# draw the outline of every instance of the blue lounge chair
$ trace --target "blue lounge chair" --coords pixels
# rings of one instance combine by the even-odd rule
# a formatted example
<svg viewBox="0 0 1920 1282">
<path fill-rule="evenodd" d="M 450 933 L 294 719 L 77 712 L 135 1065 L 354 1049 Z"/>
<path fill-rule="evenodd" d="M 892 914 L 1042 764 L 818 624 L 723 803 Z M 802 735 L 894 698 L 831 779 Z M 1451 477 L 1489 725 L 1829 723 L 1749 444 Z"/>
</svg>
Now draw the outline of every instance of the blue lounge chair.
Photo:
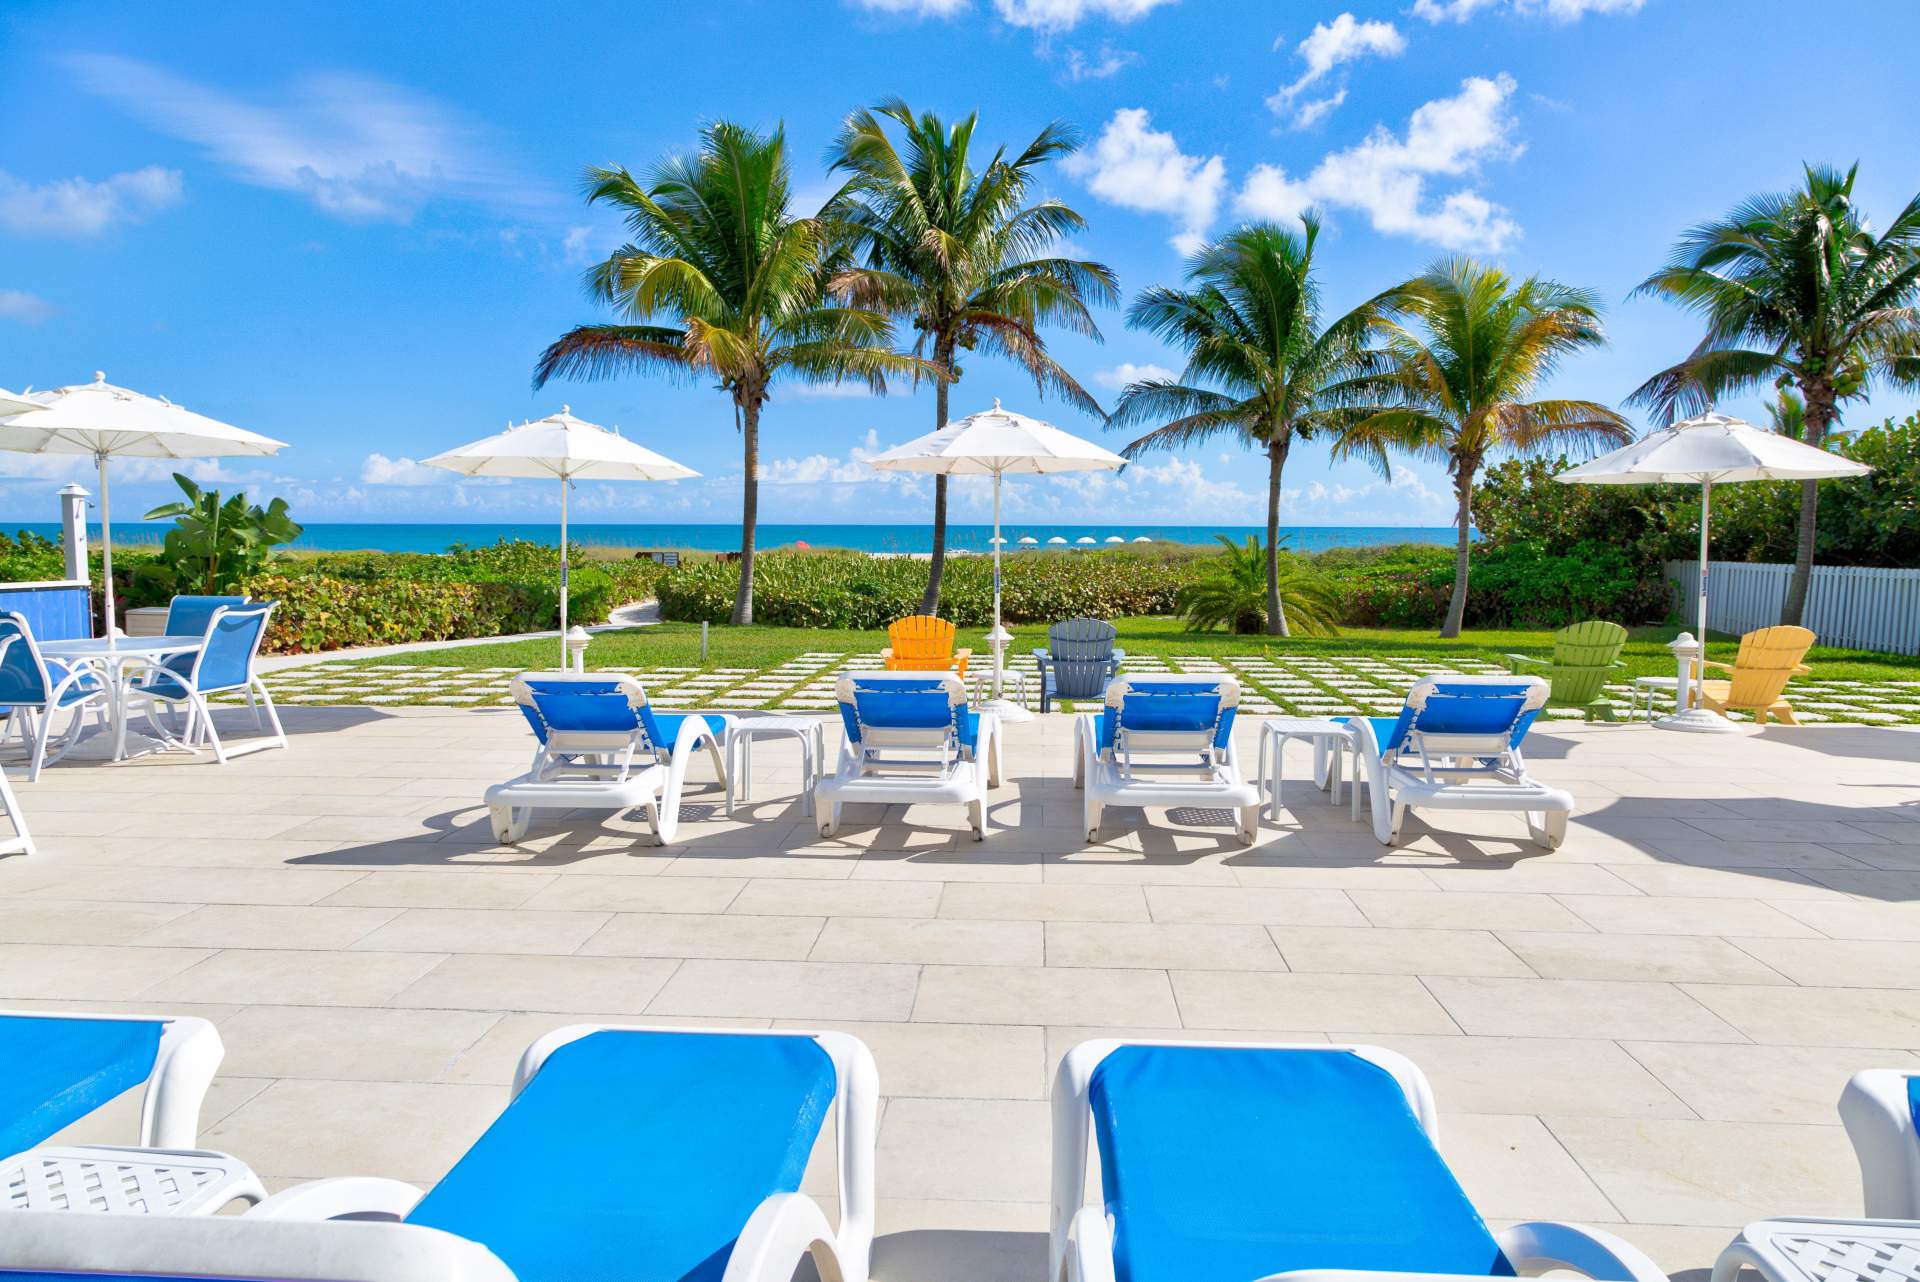
<svg viewBox="0 0 1920 1282">
<path fill-rule="evenodd" d="M 953 804 L 965 806 L 975 840 L 986 837 L 988 792 L 1001 782 L 1000 723 L 995 715 L 969 708 L 963 680 L 956 674 L 895 671 L 842 674 L 835 683 L 844 734 L 836 771 L 815 784 L 815 813 L 821 835 L 830 837 L 837 830 L 842 806 L 850 801 L 889 804 Z"/>
<path fill-rule="evenodd" d="M 524 838 L 534 812 L 540 809 L 643 809 L 656 840 L 663 844 L 673 841 L 687 769 L 699 749 L 706 747 L 722 785 L 727 778 L 724 751 L 732 720 L 724 714 L 672 713 L 654 710 L 641 683 L 631 677 L 564 673 L 523 673 L 512 681 L 512 695 L 537 739 L 528 773 L 488 789 L 485 795 L 496 839 L 510 845 Z"/>
<path fill-rule="evenodd" d="M 1839 1100 L 1839 1110 L 1861 1168 L 1865 1211 L 1868 1217 L 1920 1221 L 1920 1072 L 1903 1069 L 1862 1070 L 1851 1077 Z M 1844 1027 L 1835 1032 L 1844 1037 Z"/>
<path fill-rule="evenodd" d="M 1040 710 L 1050 711 L 1053 699 L 1103 699 L 1107 684 L 1119 674 L 1125 653 L 1116 646 L 1117 631 L 1112 623 L 1093 618 L 1076 618 L 1053 624 L 1049 627 L 1048 647 L 1033 651 L 1041 681 Z"/>
<path fill-rule="evenodd" d="M 483 1246 L 521 1282 L 784 1282 L 810 1253 L 824 1282 L 865 1282 L 872 1243 L 878 1087 L 871 1054 L 855 1037 L 840 1033 L 582 1026 L 563 1028 L 540 1039 L 523 1055 L 507 1109 L 429 1193 L 391 1180 L 352 1177 L 317 1181 L 277 1193 L 247 1218 L 329 1220 L 351 1215 L 401 1218 L 419 1235 L 434 1231 Z M 838 1227 L 799 1186 L 829 1110 L 837 1128 Z M 332 1274 L 276 1270 L 270 1278 L 339 1282 Z M 442 1249 L 437 1239 L 422 1239 L 422 1250 Z"/>
<path fill-rule="evenodd" d="M 170 600 L 163 634 L 170 637 L 182 636 L 203 637 L 215 613 L 220 608 L 238 608 L 250 603 L 246 595 L 176 595 Z"/>
<path fill-rule="evenodd" d="M 0 704 L 8 710 L 6 736 L 18 735 L 28 756 L 28 781 L 36 781 L 45 763 L 60 760 L 79 738 L 85 716 L 91 709 L 103 726 L 109 715 L 109 694 L 98 674 L 83 664 L 70 664 L 42 656 L 26 617 L 16 612 L 0 612 Z M 67 735 L 49 758 L 55 713 L 70 712 L 72 716 Z"/>
<path fill-rule="evenodd" d="M 266 685 L 253 669 L 275 602 L 215 606 L 208 615 L 201 648 L 188 655 L 176 655 L 129 686 L 129 700 L 139 704 L 158 737 L 192 747 L 206 741 L 222 765 L 233 755 L 287 746 L 287 738 Z M 221 738 L 213 723 L 209 701 L 213 695 L 242 694 L 252 710 L 257 727 L 269 733 L 230 748 Z M 179 734 L 172 734 L 157 715 L 162 704 L 173 709 L 186 705 L 185 726 Z"/>
<path fill-rule="evenodd" d="M 1105 806 L 1183 807 L 1231 813 L 1236 838 L 1250 845 L 1257 837 L 1260 803 L 1258 786 L 1243 779 L 1232 734 L 1241 691 L 1232 677 L 1121 676 L 1107 684 L 1103 710 L 1078 715 L 1075 725 L 1075 786 L 1084 789 L 1083 820 L 1089 841 L 1096 840 Z"/>
<path fill-rule="evenodd" d="M 225 1050 L 215 1029 L 205 1019 L 0 1011 L 0 1062 L 8 1066 L 0 1079 L 0 1210 L 86 1210 L 209 1215 L 236 1198 L 257 1202 L 266 1195 L 258 1179 L 236 1159 L 195 1149 L 201 1105 Z M 67 1145 L 42 1148 L 45 1141 L 134 1088 L 143 1086 L 137 1146 Z"/>
<path fill-rule="evenodd" d="M 1428 1274 L 1481 1279 L 1567 1268 L 1613 1282 L 1667 1282 L 1664 1274 L 1635 1248 L 1605 1232 L 1569 1224 L 1538 1221 L 1490 1231 L 1436 1149 L 1437 1117 L 1431 1090 L 1417 1066 L 1394 1052 L 1367 1046 L 1218 1044 L 1100 1041 L 1079 1044 L 1061 1061 L 1053 1092 L 1053 1174 L 1050 1282 L 1245 1282 L 1282 1275 L 1319 1278 Z M 1085 1206 L 1089 1148 L 1097 1142 L 1102 1206 Z"/>
<path fill-rule="evenodd" d="M 1399 838 L 1406 815 L 1415 808 L 1481 811 L 1518 811 L 1524 815 L 1532 839 L 1549 850 L 1561 845 L 1575 800 L 1568 793 L 1535 780 L 1528 773 L 1520 745 L 1548 698 L 1549 683 L 1537 677 L 1464 676 L 1423 679 L 1414 686 L 1396 717 L 1348 719 L 1356 757 L 1352 809 L 1357 820 L 1363 781 L 1369 794 L 1375 836 L 1388 846 Z"/>
</svg>

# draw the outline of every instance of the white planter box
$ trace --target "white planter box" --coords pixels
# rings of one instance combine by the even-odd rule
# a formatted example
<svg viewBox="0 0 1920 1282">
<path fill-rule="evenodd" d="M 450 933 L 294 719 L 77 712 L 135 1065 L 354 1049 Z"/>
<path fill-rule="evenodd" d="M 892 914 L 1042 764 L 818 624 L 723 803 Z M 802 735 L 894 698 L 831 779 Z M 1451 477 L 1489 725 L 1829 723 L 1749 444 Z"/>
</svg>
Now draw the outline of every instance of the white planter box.
<svg viewBox="0 0 1920 1282">
<path fill-rule="evenodd" d="M 164 630 L 169 611 L 169 607 L 143 607 L 126 609 L 125 614 L 125 634 L 131 636 L 164 636 Z"/>
</svg>

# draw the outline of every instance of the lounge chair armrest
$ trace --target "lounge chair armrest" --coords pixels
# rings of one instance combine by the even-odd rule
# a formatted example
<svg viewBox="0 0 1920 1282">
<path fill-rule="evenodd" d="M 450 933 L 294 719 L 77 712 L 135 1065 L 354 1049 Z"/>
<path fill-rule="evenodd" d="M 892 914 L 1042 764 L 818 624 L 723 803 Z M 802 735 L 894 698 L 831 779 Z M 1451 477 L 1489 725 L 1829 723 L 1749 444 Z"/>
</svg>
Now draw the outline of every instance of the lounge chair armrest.
<svg viewBox="0 0 1920 1282">
<path fill-rule="evenodd" d="M 890 660 L 893 656 L 894 652 L 893 647 L 889 646 L 882 649 L 880 656 L 883 661 Z"/>
<path fill-rule="evenodd" d="M 1642 1252 L 1616 1235 L 1586 1226 L 1556 1221 L 1531 1221 L 1517 1224 L 1496 1233 L 1496 1240 L 1516 1272 L 1522 1276 L 1536 1276 L 1554 1269 L 1571 1269 L 1603 1282 L 1668 1282 L 1667 1275 Z"/>
<path fill-rule="evenodd" d="M 1550 661 L 1531 657 L 1519 654 L 1509 653 L 1504 656 L 1508 664 L 1510 672 L 1518 673 L 1520 666 L 1534 666 L 1546 668 L 1552 667 Z"/>
<path fill-rule="evenodd" d="M 972 656 L 973 652 L 972 648 L 968 647 L 959 647 L 954 652 L 954 658 L 956 662 L 964 662 Z"/>
<path fill-rule="evenodd" d="M 1793 670 L 1793 675 L 1799 675 L 1810 674 L 1813 669 L 1803 664 L 1796 664 Z"/>
<path fill-rule="evenodd" d="M 246 1213 L 250 1217 L 315 1221 L 346 1217 L 401 1220 L 406 1216 L 423 1195 L 423 1190 L 405 1182 L 375 1177 L 334 1177 L 310 1181 L 295 1185 L 269 1197 Z"/>
<path fill-rule="evenodd" d="M 1069 1224 L 1064 1279 L 1053 1279 L 1049 1282 L 1115 1282 L 1111 1233 L 1103 1209 L 1089 1206 L 1078 1211 Z"/>
<path fill-rule="evenodd" d="M 1712 668 L 1728 672 L 1736 672 L 1736 666 L 1719 661 L 1701 659 L 1696 661 L 1701 667 Z"/>
<path fill-rule="evenodd" d="M 732 1249 L 722 1282 L 788 1282 L 802 1259 L 811 1253 L 821 1282 L 866 1282 L 866 1262 L 842 1261 L 836 1249 L 834 1232 L 819 1204 L 803 1193 L 786 1193 L 769 1196 L 753 1212 Z"/>
</svg>

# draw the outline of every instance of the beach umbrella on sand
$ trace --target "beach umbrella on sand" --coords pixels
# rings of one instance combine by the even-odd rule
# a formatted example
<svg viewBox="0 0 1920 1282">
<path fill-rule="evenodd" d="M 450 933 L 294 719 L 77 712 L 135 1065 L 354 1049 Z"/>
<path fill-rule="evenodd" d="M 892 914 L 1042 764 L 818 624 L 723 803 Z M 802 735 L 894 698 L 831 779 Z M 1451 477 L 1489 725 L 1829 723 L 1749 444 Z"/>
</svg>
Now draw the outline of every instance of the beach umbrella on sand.
<svg viewBox="0 0 1920 1282">
<path fill-rule="evenodd" d="M 95 380 L 21 398 L 8 398 L 0 407 L 0 449 L 31 454 L 93 455 L 98 468 L 106 626 L 109 643 L 116 636 L 108 460 L 113 457 L 143 457 L 181 460 L 217 456 L 268 456 L 286 447 L 285 443 L 197 414 L 161 398 L 152 397 L 105 383 L 104 374 L 96 371 Z M 23 403 L 30 407 L 7 415 L 7 406 Z"/>
<path fill-rule="evenodd" d="M 1150 543 L 1154 541 L 1148 536 L 1143 535 L 1135 537 L 1132 541 L 1134 543 Z"/>
<path fill-rule="evenodd" d="M 1122 544 L 1126 541 L 1123 536 L 1115 535 L 1109 535 L 1103 541 L 1107 544 Z"/>
<path fill-rule="evenodd" d="M 1065 545 L 1069 542 L 1065 537 L 1056 535 L 1049 538 L 1046 542 L 1050 545 Z"/>
<path fill-rule="evenodd" d="M 990 708 L 1006 720 L 1022 720 L 1030 715 L 1025 709 L 1002 697 L 1004 642 L 1001 620 L 1000 527 L 1002 478 L 1008 474 L 1043 474 L 1118 469 L 1127 460 L 1099 445 L 1071 435 L 1044 422 L 1004 410 L 996 398 L 992 408 L 958 420 L 937 431 L 868 459 L 876 469 L 952 475 L 992 475 L 994 502 L 994 664 Z"/>
<path fill-rule="evenodd" d="M 1096 546 L 1096 540 L 1091 536 L 1082 536 L 1075 540 L 1076 545 L 1085 546 Z"/>
<path fill-rule="evenodd" d="M 1039 542 L 1035 537 L 1028 535 L 1022 537 L 1017 541 L 1022 548 L 1037 547 Z"/>
<path fill-rule="evenodd" d="M 566 667 L 566 647 L 569 568 L 567 556 L 568 492 L 574 480 L 617 480 L 660 481 L 693 478 L 700 474 L 610 430 L 572 416 L 568 405 L 560 412 L 429 458 L 425 462 L 469 477 L 556 478 L 561 482 L 560 517 L 560 600 L 561 667 Z"/>
<path fill-rule="evenodd" d="M 1561 483 L 1634 485 L 1661 483 L 1698 484 L 1701 488 L 1697 639 L 1704 656 L 1707 621 L 1710 501 L 1713 485 L 1759 480 L 1807 480 L 1865 475 L 1872 469 L 1794 439 L 1712 411 L 1648 434 L 1628 445 L 1556 475 Z M 1732 724 L 1701 707 L 1677 706 L 1675 714 L 1658 722 L 1669 729 L 1726 731 Z"/>
</svg>

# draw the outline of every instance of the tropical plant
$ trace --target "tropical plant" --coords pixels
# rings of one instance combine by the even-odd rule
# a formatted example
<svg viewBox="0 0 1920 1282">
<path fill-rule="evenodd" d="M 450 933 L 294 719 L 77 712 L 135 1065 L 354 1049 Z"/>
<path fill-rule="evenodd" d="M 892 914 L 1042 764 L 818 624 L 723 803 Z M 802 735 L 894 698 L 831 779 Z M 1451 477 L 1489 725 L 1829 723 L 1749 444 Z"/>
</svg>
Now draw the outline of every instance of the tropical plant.
<svg viewBox="0 0 1920 1282">
<path fill-rule="evenodd" d="M 622 312 L 620 323 L 578 325 L 547 348 L 536 366 L 536 387 L 555 377 L 602 378 L 638 369 L 688 378 L 712 376 L 731 401 L 744 448 L 741 571 L 731 622 L 752 623 L 761 414 L 773 386 L 782 376 L 823 383 L 855 379 L 884 394 L 887 376 L 931 373 L 927 363 L 892 350 L 893 324 L 883 311 L 835 302 L 827 287 L 836 267 L 827 220 L 796 216 L 791 208 L 790 173 L 782 130 L 766 136 L 724 121 L 702 129 L 698 153 L 664 159 L 644 183 L 622 167 L 589 169 L 585 199 L 622 210 L 632 240 L 586 273 L 588 294 Z"/>
<path fill-rule="evenodd" d="M 1527 400 L 1565 357 L 1606 343 L 1595 294 L 1534 276 L 1517 282 L 1504 271 L 1459 258 L 1445 260 L 1377 300 L 1379 345 L 1373 353 L 1374 367 L 1339 392 L 1389 406 L 1365 418 L 1334 444 L 1336 459 L 1357 450 L 1397 449 L 1445 463 L 1455 488 L 1457 532 L 1452 592 L 1440 636 L 1458 636 L 1466 615 L 1472 535 L 1472 495 L 1476 476 L 1489 454 L 1584 450 L 1626 442 L 1632 435 L 1627 421 L 1609 407 L 1587 400 Z"/>
<path fill-rule="evenodd" d="M 1776 433 L 1800 441 L 1805 441 L 1807 428 L 1805 401 L 1790 388 L 1780 389 L 1776 398 L 1766 404 L 1770 429 Z"/>
<path fill-rule="evenodd" d="M 1155 378 L 1136 381 L 1125 388 L 1111 418 L 1117 428 L 1158 424 L 1123 450 L 1130 459 L 1152 450 L 1182 450 L 1225 434 L 1268 456 L 1265 600 L 1260 612 L 1270 634 L 1289 635 L 1290 617 L 1284 597 L 1278 535 L 1284 466 L 1293 443 L 1325 434 L 1337 437 L 1367 414 L 1354 400 L 1329 397 L 1328 388 L 1354 376 L 1374 309 L 1369 303 L 1322 327 L 1318 283 L 1312 272 L 1319 222 L 1311 215 L 1302 217 L 1302 235 L 1268 222 L 1245 225 L 1202 249 L 1188 262 L 1187 288 L 1155 287 L 1142 292 L 1129 309 L 1127 323 L 1186 350 L 1188 364 L 1178 379 Z M 1387 473 L 1387 455 L 1370 443 L 1357 443 L 1353 452 Z"/>
<path fill-rule="evenodd" d="M 275 497 L 266 508 L 248 504 L 244 491 L 223 502 L 219 490 L 202 490 L 187 476 L 176 473 L 173 478 L 185 498 L 149 510 L 144 519 L 176 518 L 174 527 L 165 534 L 159 561 L 171 571 L 175 588 L 208 595 L 230 593 L 246 579 L 264 571 L 275 546 L 293 542 L 304 528 L 289 517 L 287 500 Z"/>
<path fill-rule="evenodd" d="M 1189 631 L 1210 631 L 1223 625 L 1238 634 L 1255 634 L 1267 630 L 1269 602 L 1269 570 L 1273 564 L 1257 537 L 1249 535 L 1243 548 L 1224 535 L 1216 536 L 1225 548 L 1224 555 L 1208 563 L 1199 578 L 1181 589 L 1175 604 Z M 1341 600 L 1333 585 L 1289 554 L 1279 557 L 1279 592 L 1293 628 L 1302 635 L 1336 635 Z"/>
<path fill-rule="evenodd" d="M 1048 124 L 1017 156 L 998 149 L 976 170 L 972 152 L 977 112 L 950 126 L 932 112 L 916 116 L 902 99 L 892 98 L 849 115 L 829 153 L 830 168 L 850 174 L 837 220 L 864 269 L 844 275 L 838 283 L 856 302 L 883 307 L 911 322 L 916 332 L 915 354 L 926 357 L 933 373 L 936 431 L 948 424 L 950 387 L 965 373 L 960 356 L 973 351 L 1005 357 L 1020 367 L 1043 395 L 1050 389 L 1084 412 L 1101 415 L 1099 404 L 1049 353 L 1039 327 L 1052 324 L 1097 340 L 1100 336 L 1087 305 L 1111 303 L 1116 297 L 1115 274 L 1103 264 L 1052 255 L 1058 240 L 1085 228 L 1083 217 L 1058 199 L 1027 200 L 1042 165 L 1076 150 L 1077 136 L 1063 123 Z M 945 565 L 948 477 L 935 477 L 932 559 L 921 614 L 937 613 Z M 901 146 L 888 133 L 888 123 L 899 126 Z"/>
<path fill-rule="evenodd" d="M 1804 400 L 1804 441 L 1818 447 L 1835 425 L 1845 401 L 1867 395 L 1874 380 L 1905 387 L 1920 386 L 1920 194 L 1909 201 L 1883 233 L 1876 235 L 1852 198 L 1857 165 L 1845 171 L 1807 165 L 1803 188 L 1753 197 L 1722 218 L 1694 227 L 1682 235 L 1667 266 L 1647 278 L 1635 292 L 1663 297 L 1703 316 L 1707 332 L 1687 358 L 1649 378 L 1628 400 L 1654 409 L 1665 420 L 1706 409 L 1718 398 L 1763 386 L 1796 387 Z M 1794 570 L 1783 605 L 1782 622 L 1801 623 L 1816 548 L 1819 483 L 1801 484 Z"/>
</svg>

